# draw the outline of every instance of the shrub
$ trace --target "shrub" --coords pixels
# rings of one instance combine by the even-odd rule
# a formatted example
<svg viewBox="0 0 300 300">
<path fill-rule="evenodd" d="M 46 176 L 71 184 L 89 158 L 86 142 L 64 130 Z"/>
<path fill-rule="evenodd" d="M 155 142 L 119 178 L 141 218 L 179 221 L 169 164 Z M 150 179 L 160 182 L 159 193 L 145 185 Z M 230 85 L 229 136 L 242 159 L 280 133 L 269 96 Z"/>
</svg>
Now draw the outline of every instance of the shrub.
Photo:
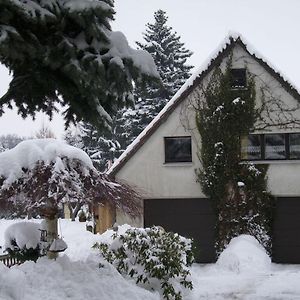
<svg viewBox="0 0 300 300">
<path fill-rule="evenodd" d="M 14 257 L 22 261 L 30 260 L 35 261 L 41 256 L 45 255 L 45 243 L 41 242 L 41 234 L 40 230 L 43 226 L 40 224 L 29 222 L 20 222 L 11 225 L 6 229 L 5 234 L 5 242 L 4 249 L 8 252 L 10 256 Z"/>
<path fill-rule="evenodd" d="M 192 251 L 192 240 L 182 237 L 176 233 L 166 232 L 160 227 L 145 228 L 147 229 L 135 228 L 128 229 L 124 234 L 113 234 L 113 241 L 110 245 L 105 243 L 95 244 L 93 248 L 98 248 L 103 258 L 116 267 L 116 268 L 122 275 L 129 276 L 135 279 L 136 283 L 152 289 L 159 288 L 164 298 L 178 300 L 183 298 L 180 290 L 176 289 L 176 285 L 191 289 L 193 288 L 192 282 L 188 278 L 190 273 L 187 267 L 191 265 L 194 259 Z"/>
<path fill-rule="evenodd" d="M 31 248 L 27 249 L 26 247 L 21 248 L 21 249 L 17 246 L 13 249 L 9 249 L 11 248 L 6 249 L 6 250 L 11 257 L 14 258 L 18 259 L 18 260 L 23 262 L 26 261 L 32 261 L 36 262 L 39 257 L 43 256 L 40 246 L 38 246 L 35 248 Z M 16 244 L 14 240 L 11 241 L 12 244 Z"/>
</svg>

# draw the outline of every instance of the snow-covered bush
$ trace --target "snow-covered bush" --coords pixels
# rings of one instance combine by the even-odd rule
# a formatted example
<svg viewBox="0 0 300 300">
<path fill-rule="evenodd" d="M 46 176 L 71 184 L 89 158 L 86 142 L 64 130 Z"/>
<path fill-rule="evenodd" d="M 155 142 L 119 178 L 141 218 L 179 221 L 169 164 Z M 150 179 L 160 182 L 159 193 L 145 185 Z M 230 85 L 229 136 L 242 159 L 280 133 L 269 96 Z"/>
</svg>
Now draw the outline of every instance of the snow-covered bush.
<svg viewBox="0 0 300 300">
<path fill-rule="evenodd" d="M 148 288 L 156 290 L 160 290 L 164 298 L 177 300 L 182 299 L 181 291 L 177 288 L 181 285 L 186 288 L 193 289 L 192 283 L 188 278 L 190 273 L 187 267 L 191 265 L 194 259 L 192 251 L 192 240 L 183 237 L 175 233 L 165 231 L 160 227 L 153 227 L 149 228 L 130 228 L 123 234 L 114 234 L 112 244 L 100 243 L 95 244 L 93 248 L 98 248 L 103 258 L 115 266 L 122 275 L 129 276 L 135 279 L 136 283 Z"/>
<path fill-rule="evenodd" d="M 19 213 L 18 215 L 27 213 L 53 217 L 57 214 L 58 210 L 64 205 L 68 205 L 72 215 L 75 217 L 78 211 L 85 205 L 100 203 L 107 201 L 113 205 L 121 208 L 128 213 L 137 216 L 140 212 L 140 196 L 131 188 L 125 184 L 120 184 L 112 180 L 106 175 L 101 173 L 95 169 L 91 160 L 87 154 L 80 149 L 71 146 L 59 140 L 51 139 L 35 139 L 23 141 L 14 148 L 3 153 L 0 153 L 0 205 L 9 206 Z"/>
<path fill-rule="evenodd" d="M 45 254 L 44 247 L 44 243 L 40 241 L 42 225 L 31 222 L 19 222 L 8 227 L 5 232 L 5 243 L 4 247 L 7 252 L 13 257 L 15 257 L 22 261 L 31 260 L 35 261 L 41 256 Z"/>
</svg>

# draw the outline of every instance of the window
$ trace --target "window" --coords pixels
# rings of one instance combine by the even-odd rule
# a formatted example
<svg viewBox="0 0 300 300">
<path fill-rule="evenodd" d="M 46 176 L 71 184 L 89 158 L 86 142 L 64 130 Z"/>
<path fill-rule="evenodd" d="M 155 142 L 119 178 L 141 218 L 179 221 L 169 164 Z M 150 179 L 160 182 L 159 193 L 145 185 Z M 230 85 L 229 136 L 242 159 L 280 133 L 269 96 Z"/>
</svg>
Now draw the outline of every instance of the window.
<svg viewBox="0 0 300 300">
<path fill-rule="evenodd" d="M 290 159 L 300 159 L 300 133 L 294 133 L 289 135 L 289 153 Z"/>
<path fill-rule="evenodd" d="M 241 139 L 241 160 L 273 160 L 300 159 L 300 133 L 280 133 L 272 134 L 252 134 Z"/>
<path fill-rule="evenodd" d="M 231 87 L 234 88 L 245 88 L 246 86 L 246 69 L 232 69 L 230 70 L 231 74 Z"/>
<path fill-rule="evenodd" d="M 165 143 L 165 163 L 182 162 L 191 162 L 192 160 L 191 145 L 191 137 L 165 137 L 164 141 Z"/>
<path fill-rule="evenodd" d="M 242 138 L 241 143 L 241 158 L 244 160 L 249 160 L 260 159 L 262 158 L 261 145 L 261 136 L 257 134 L 258 135 L 250 135 Z"/>
<path fill-rule="evenodd" d="M 264 136 L 265 140 L 265 159 L 285 159 L 286 157 L 285 137 L 285 135 L 283 134 L 267 134 Z"/>
</svg>

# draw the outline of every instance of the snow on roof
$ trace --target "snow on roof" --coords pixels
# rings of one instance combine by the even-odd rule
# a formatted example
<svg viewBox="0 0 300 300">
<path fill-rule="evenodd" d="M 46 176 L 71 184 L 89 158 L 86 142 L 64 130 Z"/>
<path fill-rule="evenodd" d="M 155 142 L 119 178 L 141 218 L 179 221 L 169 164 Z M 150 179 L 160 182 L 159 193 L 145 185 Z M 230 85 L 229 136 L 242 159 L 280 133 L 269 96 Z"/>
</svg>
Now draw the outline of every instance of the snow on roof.
<svg viewBox="0 0 300 300">
<path fill-rule="evenodd" d="M 150 123 L 137 137 L 127 148 L 117 160 L 113 164 L 107 172 L 107 174 L 112 174 L 117 171 L 130 155 L 134 153 L 134 151 L 145 137 L 150 131 L 166 114 L 172 107 L 176 105 L 183 93 L 193 86 L 197 78 L 198 78 L 205 72 L 209 69 L 216 58 L 230 45 L 235 42 L 240 41 L 245 47 L 247 51 L 257 59 L 262 61 L 264 63 L 276 73 L 290 88 L 295 90 L 297 94 L 300 94 L 300 91 L 292 84 L 290 80 L 280 72 L 251 45 L 240 33 L 234 32 L 229 32 L 229 33 L 212 54 L 208 58 L 191 76 L 166 105 L 159 113 Z"/>
<path fill-rule="evenodd" d="M 23 173 L 23 169 L 33 169 L 38 161 L 42 161 L 48 164 L 54 161 L 59 169 L 60 162 L 59 158 L 67 157 L 71 159 L 75 159 L 81 161 L 84 167 L 88 169 L 94 168 L 91 160 L 87 154 L 82 150 L 67 144 L 63 141 L 55 139 L 34 139 L 32 140 L 26 140 L 20 143 L 13 149 L 0 153 L 0 177 L 6 177 L 5 184 L 11 184 L 20 178 Z"/>
</svg>

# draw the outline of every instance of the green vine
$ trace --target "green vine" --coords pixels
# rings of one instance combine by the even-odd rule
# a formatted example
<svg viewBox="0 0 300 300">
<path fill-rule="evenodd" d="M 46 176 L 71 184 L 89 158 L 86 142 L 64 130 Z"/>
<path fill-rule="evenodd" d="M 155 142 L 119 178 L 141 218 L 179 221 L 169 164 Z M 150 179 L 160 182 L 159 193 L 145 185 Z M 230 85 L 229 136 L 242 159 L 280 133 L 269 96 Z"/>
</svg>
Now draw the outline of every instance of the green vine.
<svg viewBox="0 0 300 300">
<path fill-rule="evenodd" d="M 206 88 L 203 88 L 199 107 L 196 112 L 196 119 L 197 127 L 201 136 L 202 144 L 199 156 L 203 167 L 198 172 L 198 179 L 204 192 L 213 202 L 217 214 L 216 237 L 216 248 L 218 253 L 223 250 L 232 238 L 241 234 L 250 234 L 256 237 L 261 244 L 270 252 L 271 247 L 270 238 L 270 231 L 272 204 L 272 197 L 267 191 L 267 165 L 255 165 L 248 163 L 241 163 L 241 137 L 248 135 L 253 129 L 255 122 L 258 117 L 258 111 L 255 107 L 256 98 L 254 77 L 249 76 L 247 83 L 247 88 L 232 89 L 232 74 L 230 72 L 233 59 L 229 58 L 224 73 L 219 66 L 214 71 Z"/>
</svg>

